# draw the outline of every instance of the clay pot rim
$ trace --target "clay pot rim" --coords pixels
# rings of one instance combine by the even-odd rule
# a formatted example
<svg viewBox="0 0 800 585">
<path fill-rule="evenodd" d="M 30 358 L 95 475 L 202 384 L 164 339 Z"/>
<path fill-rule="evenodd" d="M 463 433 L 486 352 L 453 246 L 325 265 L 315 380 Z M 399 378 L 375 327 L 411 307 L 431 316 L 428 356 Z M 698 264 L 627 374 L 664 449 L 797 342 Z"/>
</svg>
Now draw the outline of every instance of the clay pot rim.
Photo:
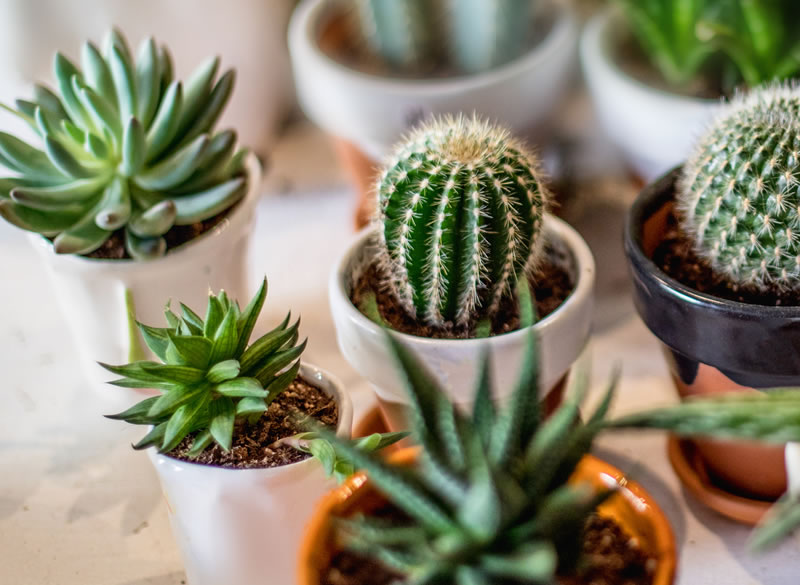
<svg viewBox="0 0 800 585">
<path fill-rule="evenodd" d="M 352 433 L 354 411 L 352 402 L 349 394 L 340 380 L 328 371 L 307 363 L 302 362 L 298 377 L 310 384 L 315 386 L 335 399 L 339 410 L 339 418 L 337 422 L 336 434 L 343 438 L 350 438 Z M 299 466 L 306 466 L 319 464 L 310 456 L 303 460 L 275 467 L 263 468 L 228 468 L 211 465 L 202 464 L 175 458 L 157 451 L 153 446 L 146 450 L 153 466 L 168 465 L 177 470 L 191 470 L 196 473 L 209 474 L 228 474 L 232 473 L 268 476 L 277 476 L 288 470 L 297 470 Z"/>
<path fill-rule="evenodd" d="M 533 325 L 532 329 L 541 335 L 559 319 L 568 319 L 586 303 L 592 301 L 595 276 L 595 262 L 591 251 L 585 241 L 575 229 L 564 221 L 546 213 L 544 227 L 545 231 L 561 240 L 572 256 L 575 263 L 575 283 L 574 288 L 567 297 L 556 309 Z M 348 319 L 356 322 L 371 335 L 377 336 L 383 334 L 384 328 L 370 320 L 351 302 L 347 284 L 352 275 L 349 269 L 351 261 L 376 233 L 376 226 L 367 226 L 357 234 L 336 261 L 330 277 L 329 290 L 346 300 L 345 309 Z M 433 346 L 457 346 L 464 349 L 470 345 L 482 347 L 486 343 L 512 343 L 517 341 L 520 336 L 525 335 L 530 328 L 521 328 L 486 338 L 453 339 L 449 338 L 432 338 L 415 335 L 387 328 L 390 333 L 422 351 Z"/>
<path fill-rule="evenodd" d="M 677 566 L 677 554 L 674 534 L 668 519 L 650 494 L 636 482 L 630 480 L 618 469 L 606 462 L 591 455 L 585 455 L 580 465 L 589 468 L 591 474 L 601 476 L 604 484 L 620 486 L 618 496 L 614 501 L 616 506 L 627 504 L 640 515 L 647 515 L 651 522 L 654 534 L 653 548 L 660 557 L 652 585 L 673 585 Z M 299 564 L 299 585 L 320 585 L 313 579 L 312 560 L 325 543 L 323 539 L 331 519 L 347 505 L 353 497 L 364 493 L 365 486 L 369 485 L 369 480 L 365 472 L 358 472 L 328 494 L 319 502 L 306 530 L 300 553 Z M 410 464 L 418 455 L 420 447 L 408 447 L 390 454 L 389 461 L 398 465 Z"/>
<path fill-rule="evenodd" d="M 674 200 L 674 184 L 682 169 L 681 165 L 671 170 L 642 190 L 628 211 L 624 229 L 624 243 L 625 251 L 629 259 L 638 270 L 649 275 L 651 279 L 657 282 L 660 288 L 676 298 L 707 310 L 724 314 L 735 319 L 759 320 L 763 317 L 775 318 L 800 319 L 800 306 L 777 306 L 761 305 L 731 300 L 704 293 L 684 284 L 670 276 L 662 270 L 644 253 L 642 240 L 643 234 L 642 227 L 647 219 L 660 209 L 670 200 Z"/>
<path fill-rule="evenodd" d="M 495 84 L 504 80 L 522 75 L 529 69 L 535 69 L 570 42 L 578 25 L 574 12 L 566 3 L 553 0 L 548 0 L 549 8 L 552 12 L 552 20 L 547 31 L 527 52 L 504 64 L 485 71 L 471 74 L 460 74 L 439 78 L 411 77 L 392 77 L 372 74 L 351 68 L 331 57 L 319 45 L 319 31 L 324 20 L 331 17 L 330 12 L 335 9 L 325 0 L 309 0 L 297 8 L 290 23 L 289 37 L 307 39 L 311 56 L 332 72 L 359 82 L 393 88 L 402 93 L 449 94 L 455 91 L 467 91 Z"/>
</svg>

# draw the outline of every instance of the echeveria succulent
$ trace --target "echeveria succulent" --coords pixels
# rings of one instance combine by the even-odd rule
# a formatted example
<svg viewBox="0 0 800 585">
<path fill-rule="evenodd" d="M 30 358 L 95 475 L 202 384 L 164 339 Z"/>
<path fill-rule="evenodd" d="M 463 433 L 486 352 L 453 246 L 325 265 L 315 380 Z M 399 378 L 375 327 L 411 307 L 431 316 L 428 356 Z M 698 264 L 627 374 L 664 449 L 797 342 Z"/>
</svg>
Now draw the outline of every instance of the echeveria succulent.
<svg viewBox="0 0 800 585">
<path fill-rule="evenodd" d="M 185 84 L 173 78 L 172 60 L 166 47 L 158 47 L 152 38 L 143 42 L 135 61 L 124 37 L 115 30 L 109 35 L 103 51 L 88 41 L 82 51 L 82 70 L 58 52 L 54 65 L 57 92 L 36 84 L 33 100 L 17 100 L 16 107 L 2 106 L 29 124 L 42 142 L 38 148 L 9 133 L 0 132 L 0 163 L 13 173 L 0 181 L 0 215 L 17 226 L 52 238 L 57 253 L 87 254 L 98 248 L 117 230 L 124 230 L 125 246 L 130 256 L 139 260 L 163 255 L 167 249 L 164 234 L 175 225 L 194 224 L 217 215 L 242 199 L 248 180 L 243 170 L 244 150 L 237 150 L 237 135 L 231 130 L 214 133 L 214 127 L 229 98 L 234 84 L 234 73 L 231 69 L 218 78 L 219 58 L 210 59 L 198 67 Z"/>
<path fill-rule="evenodd" d="M 305 342 L 297 345 L 299 323 L 289 326 L 289 315 L 279 326 L 250 344 L 249 340 L 266 297 L 266 280 L 244 311 L 223 292 L 210 296 L 204 320 L 182 303 L 180 316 L 166 309 L 167 328 L 159 328 L 138 324 L 144 340 L 161 362 L 141 361 L 119 366 L 100 364 L 110 371 L 124 377 L 110 383 L 122 387 L 158 389 L 162 395 L 148 398 L 126 411 L 110 417 L 131 423 L 153 427 L 134 448 L 140 449 L 155 445 L 162 452 L 170 452 L 188 435 L 195 433 L 189 455 L 198 454 L 214 441 L 227 451 L 231 448 L 235 419 L 243 417 L 250 422 L 258 420 L 270 404 L 297 376 L 300 365 L 299 358 L 305 347 Z"/>
</svg>

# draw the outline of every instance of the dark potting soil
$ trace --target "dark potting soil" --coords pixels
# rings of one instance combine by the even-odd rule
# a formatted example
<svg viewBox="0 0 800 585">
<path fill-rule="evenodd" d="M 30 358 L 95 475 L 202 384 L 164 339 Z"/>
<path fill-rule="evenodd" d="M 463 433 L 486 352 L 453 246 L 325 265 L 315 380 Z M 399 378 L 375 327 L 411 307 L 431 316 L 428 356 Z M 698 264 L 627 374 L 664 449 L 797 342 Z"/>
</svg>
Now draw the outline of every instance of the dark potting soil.
<svg viewBox="0 0 800 585">
<path fill-rule="evenodd" d="M 557 579 L 561 585 L 651 585 L 657 564 L 657 560 L 644 553 L 635 540 L 628 535 L 612 520 L 594 515 L 589 518 L 584 536 L 583 553 L 583 566 L 577 575 L 561 576 Z M 334 555 L 326 575 L 322 575 L 322 585 L 390 585 L 400 578 L 400 575 L 388 569 L 376 561 L 348 551 L 340 551 Z"/>
<path fill-rule="evenodd" d="M 791 291 L 783 291 L 755 292 L 739 288 L 713 273 L 710 264 L 696 255 L 691 239 L 681 230 L 674 214 L 669 215 L 665 235 L 653 253 L 653 262 L 667 274 L 683 284 L 702 293 L 733 301 L 764 306 L 800 306 L 800 293 Z"/>
<path fill-rule="evenodd" d="M 256 424 L 248 425 L 246 421 L 237 421 L 234 431 L 231 451 L 226 452 L 215 443 L 197 457 L 191 458 L 186 455 L 192 446 L 193 436 L 188 436 L 173 450 L 168 455 L 174 458 L 190 462 L 227 468 L 270 468 L 291 464 L 309 457 L 290 446 L 276 442 L 306 430 L 301 421 L 303 415 L 309 415 L 326 426 L 336 427 L 339 416 L 336 400 L 318 388 L 297 377 L 271 404 Z"/>
<path fill-rule="evenodd" d="M 474 332 L 466 328 L 458 328 L 451 324 L 438 328 L 420 322 L 408 315 L 393 295 L 378 284 L 384 280 L 378 267 L 374 262 L 366 268 L 354 284 L 351 300 L 357 308 L 365 295 L 374 292 L 381 315 L 391 328 L 400 332 L 427 338 L 454 339 L 466 339 L 474 337 Z M 547 255 L 535 278 L 530 280 L 531 290 L 535 293 L 537 315 L 540 320 L 553 312 L 566 300 L 575 288 L 575 284 L 563 264 L 555 261 Z M 492 324 L 492 334 L 497 335 L 513 331 L 519 328 L 519 311 L 516 301 L 509 297 L 505 297 Z"/>
<path fill-rule="evenodd" d="M 212 229 L 224 220 L 231 211 L 237 207 L 238 203 L 224 211 L 206 220 L 189 225 L 173 226 L 164 236 L 168 251 L 192 240 Z M 95 259 L 132 259 L 125 247 L 125 232 L 123 228 L 114 231 L 111 235 L 99 248 L 83 256 Z"/>
</svg>

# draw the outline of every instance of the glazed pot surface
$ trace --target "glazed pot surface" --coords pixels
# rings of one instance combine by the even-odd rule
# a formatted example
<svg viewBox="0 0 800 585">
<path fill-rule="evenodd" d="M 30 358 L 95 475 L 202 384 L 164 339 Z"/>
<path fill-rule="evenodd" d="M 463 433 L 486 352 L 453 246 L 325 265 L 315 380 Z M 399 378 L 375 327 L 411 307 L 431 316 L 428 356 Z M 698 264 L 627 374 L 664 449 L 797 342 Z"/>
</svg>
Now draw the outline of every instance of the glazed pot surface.
<svg viewBox="0 0 800 585">
<path fill-rule="evenodd" d="M 618 494 L 608 500 L 598 508 L 598 513 L 617 522 L 626 533 L 637 539 L 642 549 L 658 560 L 652 585 L 670 585 L 674 583 L 677 556 L 674 535 L 668 520 L 652 497 L 639 485 L 627 479 L 622 472 L 610 465 L 592 456 L 584 456 L 570 482 L 587 482 L 597 489 L 606 489 L 615 485 L 619 488 Z M 322 585 L 322 576 L 327 569 L 334 551 L 331 545 L 334 529 L 333 519 L 337 517 L 347 517 L 359 512 L 368 512 L 378 507 L 385 499 L 373 489 L 365 473 L 358 473 L 325 497 L 319 504 L 306 532 L 299 560 L 299 585 Z M 410 465 L 415 459 L 418 452 L 417 448 L 407 448 L 392 454 L 390 461 L 399 465 Z"/>
<path fill-rule="evenodd" d="M 674 188 L 680 169 L 676 169 L 646 188 L 631 208 L 626 225 L 625 247 L 634 284 L 634 301 L 639 314 L 647 326 L 661 342 L 677 391 L 682 398 L 732 392 L 750 392 L 782 386 L 800 386 L 800 317 L 800 307 L 761 306 L 727 300 L 699 292 L 672 278 L 655 265 L 651 257 L 665 235 L 674 200 Z M 766 447 L 746 442 L 694 441 L 708 467 L 722 487 L 749 497 L 774 500 L 787 489 L 783 447 Z"/>
</svg>

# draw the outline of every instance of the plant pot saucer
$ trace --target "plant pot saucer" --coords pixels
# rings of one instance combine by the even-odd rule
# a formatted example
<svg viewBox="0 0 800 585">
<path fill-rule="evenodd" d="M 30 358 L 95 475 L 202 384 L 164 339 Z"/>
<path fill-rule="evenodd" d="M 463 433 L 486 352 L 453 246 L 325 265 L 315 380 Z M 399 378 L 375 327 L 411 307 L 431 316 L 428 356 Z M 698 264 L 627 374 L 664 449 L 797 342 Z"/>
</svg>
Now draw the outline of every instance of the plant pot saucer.
<svg viewBox="0 0 800 585">
<path fill-rule="evenodd" d="M 725 517 L 746 525 L 756 525 L 774 502 L 749 497 L 734 493 L 715 483 L 698 451 L 690 440 L 685 440 L 672 435 L 668 439 L 667 449 L 669 460 L 675 472 L 686 489 L 703 504 Z"/>
</svg>

